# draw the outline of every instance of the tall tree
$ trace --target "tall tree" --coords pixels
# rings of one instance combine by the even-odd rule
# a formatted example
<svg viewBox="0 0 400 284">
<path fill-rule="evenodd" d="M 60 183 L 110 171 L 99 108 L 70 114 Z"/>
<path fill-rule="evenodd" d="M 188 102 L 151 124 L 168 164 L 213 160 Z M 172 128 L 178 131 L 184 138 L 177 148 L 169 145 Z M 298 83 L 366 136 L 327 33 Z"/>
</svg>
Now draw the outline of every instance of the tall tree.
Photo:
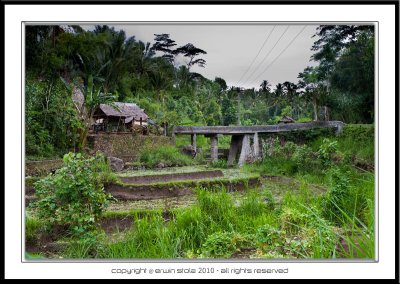
<svg viewBox="0 0 400 284">
<path fill-rule="evenodd" d="M 188 63 L 187 61 L 187 67 L 189 71 L 191 67 L 195 65 L 202 67 L 206 64 L 205 60 L 201 58 L 196 58 L 198 55 L 203 54 L 207 54 L 207 52 L 201 49 L 196 47 L 193 44 L 189 43 L 185 45 L 180 47 L 175 50 L 174 50 L 173 54 L 181 54 L 189 59 Z"/>
<path fill-rule="evenodd" d="M 374 119 L 374 74 L 374 35 L 367 32 L 364 32 L 359 35 L 357 41 L 350 44 L 343 52 L 343 53 L 336 63 L 331 75 L 331 89 L 334 91 L 346 94 L 352 99 L 348 102 L 353 105 L 354 112 L 358 113 L 359 118 L 355 118 L 358 122 L 369 123 L 373 123 Z"/>
<path fill-rule="evenodd" d="M 220 109 L 220 125 L 224 125 L 224 117 L 222 113 L 223 105 L 223 100 L 226 94 L 227 86 L 226 82 L 223 78 L 217 77 L 215 77 L 214 81 L 218 86 L 218 98 Z"/>
<path fill-rule="evenodd" d="M 270 86 L 272 85 L 267 81 L 269 80 L 263 80 L 261 84 L 260 85 L 260 91 L 264 93 L 267 93 L 271 91 Z"/>
<path fill-rule="evenodd" d="M 300 88 L 304 88 L 303 96 L 306 100 L 310 100 L 313 106 L 314 120 L 316 121 L 320 119 L 318 117 L 320 101 L 325 89 L 322 81 L 321 80 L 321 75 L 319 67 L 315 67 L 307 66 L 303 72 L 299 73 L 298 78 L 300 78 L 299 84 L 298 84 Z"/>
<path fill-rule="evenodd" d="M 170 63 L 174 63 L 174 55 L 172 47 L 176 46 L 177 45 L 174 40 L 170 39 L 170 35 L 168 34 L 154 34 L 155 36 L 155 42 L 152 47 L 152 50 L 157 51 L 159 51 L 163 53 L 163 57 L 167 59 Z"/>
<path fill-rule="evenodd" d="M 329 117 L 330 111 L 327 104 L 339 106 L 338 99 L 343 98 L 342 93 L 346 91 L 349 96 L 353 93 L 354 102 L 358 101 L 361 96 L 354 95 L 361 92 L 355 88 L 347 88 L 348 84 L 343 84 L 339 82 L 347 82 L 352 86 L 359 86 L 362 88 L 368 85 L 367 90 L 362 91 L 365 97 L 363 108 L 367 109 L 362 118 L 363 122 L 373 121 L 373 95 L 374 89 L 372 84 L 373 80 L 374 35 L 374 26 L 370 25 L 329 25 L 325 26 L 319 26 L 315 35 L 319 37 L 314 43 L 311 49 L 315 52 L 311 59 L 319 63 L 320 82 L 324 82 L 327 89 L 326 103 L 324 107 L 325 113 L 325 117 Z M 357 60 L 349 60 L 349 53 Z M 352 81 L 345 80 L 350 77 L 354 77 Z M 354 111 L 358 112 L 356 105 L 354 103 Z M 363 66 L 363 68 L 358 67 Z"/>
</svg>

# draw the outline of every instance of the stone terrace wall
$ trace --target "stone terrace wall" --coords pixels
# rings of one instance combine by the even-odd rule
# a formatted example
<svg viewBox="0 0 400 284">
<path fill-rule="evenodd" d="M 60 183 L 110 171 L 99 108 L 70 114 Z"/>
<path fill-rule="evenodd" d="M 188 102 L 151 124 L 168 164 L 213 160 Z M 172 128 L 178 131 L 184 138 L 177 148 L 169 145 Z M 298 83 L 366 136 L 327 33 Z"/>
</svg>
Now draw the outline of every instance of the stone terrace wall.
<svg viewBox="0 0 400 284">
<path fill-rule="evenodd" d="M 146 148 L 156 148 L 168 145 L 175 145 L 175 141 L 174 138 L 163 136 L 148 136 L 134 135 L 131 133 L 114 133 L 106 134 L 102 134 L 92 135 L 88 137 L 88 144 L 87 146 L 91 148 L 93 152 L 101 151 L 108 156 L 112 156 L 117 157 L 124 160 L 124 162 L 129 162 L 136 158 L 141 151 Z"/>
<path fill-rule="evenodd" d="M 43 176 L 48 174 L 52 171 L 62 167 L 63 163 L 63 159 L 59 159 L 55 160 L 51 160 L 31 161 L 26 161 L 25 164 L 25 176 Z"/>
</svg>

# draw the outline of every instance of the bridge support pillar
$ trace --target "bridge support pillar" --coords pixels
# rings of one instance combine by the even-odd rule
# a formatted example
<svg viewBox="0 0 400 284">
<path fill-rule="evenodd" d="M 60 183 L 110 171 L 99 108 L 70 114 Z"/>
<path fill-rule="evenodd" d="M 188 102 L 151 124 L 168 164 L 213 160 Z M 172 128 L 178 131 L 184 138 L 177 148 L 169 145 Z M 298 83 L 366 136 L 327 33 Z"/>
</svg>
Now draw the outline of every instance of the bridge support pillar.
<svg viewBox="0 0 400 284">
<path fill-rule="evenodd" d="M 261 156 L 259 141 L 258 137 L 258 133 L 257 132 L 254 134 L 253 143 L 253 155 L 255 160 L 259 159 Z"/>
<path fill-rule="evenodd" d="M 239 166 L 241 167 L 250 156 L 252 151 L 251 152 L 250 139 L 250 135 L 244 135 L 242 143 L 241 151 L 238 163 Z"/>
<path fill-rule="evenodd" d="M 343 124 L 340 124 L 338 123 L 336 128 L 335 135 L 338 136 L 341 134 L 342 134 L 343 130 Z"/>
<path fill-rule="evenodd" d="M 231 140 L 228 158 L 228 166 L 230 166 L 234 164 L 239 148 L 241 148 L 241 144 L 243 139 L 243 136 L 241 135 L 232 135 Z"/>
<path fill-rule="evenodd" d="M 211 162 L 216 162 L 218 159 L 218 136 L 215 134 L 210 136 L 210 144 Z"/>
</svg>

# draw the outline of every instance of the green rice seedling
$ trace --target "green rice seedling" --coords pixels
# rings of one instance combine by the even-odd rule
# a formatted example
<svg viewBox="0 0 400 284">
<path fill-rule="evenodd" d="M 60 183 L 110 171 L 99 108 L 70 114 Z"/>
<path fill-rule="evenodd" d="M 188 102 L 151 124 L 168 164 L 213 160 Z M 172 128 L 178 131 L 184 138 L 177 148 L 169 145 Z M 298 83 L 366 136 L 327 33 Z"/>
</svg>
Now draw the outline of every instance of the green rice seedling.
<svg viewBox="0 0 400 284">
<path fill-rule="evenodd" d="M 210 221 L 209 225 L 212 228 L 219 228 L 224 231 L 228 231 L 233 229 L 233 225 L 235 222 L 235 211 L 234 202 L 232 196 L 226 192 L 225 188 L 222 187 L 217 189 L 213 192 L 200 188 L 197 191 L 197 203 L 205 219 Z"/>
<path fill-rule="evenodd" d="M 25 241 L 27 242 L 31 242 L 37 239 L 40 233 L 44 228 L 45 227 L 43 222 L 42 222 L 36 218 L 28 216 L 26 216 L 25 221 Z"/>
<path fill-rule="evenodd" d="M 93 252 L 95 249 L 95 244 L 91 242 L 83 241 L 78 241 L 74 240 L 76 241 L 72 241 L 68 244 L 67 248 L 63 254 L 66 258 L 76 258 L 80 259 L 91 258 L 93 257 Z"/>
<path fill-rule="evenodd" d="M 242 200 L 237 210 L 239 215 L 254 216 L 258 216 L 264 213 L 267 207 L 259 191 L 253 189 L 248 191 L 245 196 Z"/>
<path fill-rule="evenodd" d="M 179 246 L 180 238 L 174 238 L 173 230 L 168 226 L 165 225 L 163 218 L 160 213 L 157 215 L 152 215 L 139 219 L 135 220 L 133 228 L 127 233 L 123 239 L 112 243 L 106 243 L 99 257 L 106 258 L 174 258 L 179 256 Z"/>
<path fill-rule="evenodd" d="M 181 210 L 176 213 L 172 228 L 175 230 L 175 235 L 181 239 L 183 251 L 195 251 L 200 248 L 206 238 L 207 230 L 206 225 L 208 221 L 204 222 L 204 217 L 202 214 L 201 209 L 197 206 L 192 206 L 192 207 Z"/>
</svg>

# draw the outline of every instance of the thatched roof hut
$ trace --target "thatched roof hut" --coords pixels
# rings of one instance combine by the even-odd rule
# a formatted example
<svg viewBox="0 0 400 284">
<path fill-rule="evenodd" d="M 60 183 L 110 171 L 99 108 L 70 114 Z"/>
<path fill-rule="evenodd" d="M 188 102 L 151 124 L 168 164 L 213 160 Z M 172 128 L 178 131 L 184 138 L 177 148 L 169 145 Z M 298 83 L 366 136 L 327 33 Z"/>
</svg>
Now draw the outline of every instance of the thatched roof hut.
<svg viewBox="0 0 400 284">
<path fill-rule="evenodd" d="M 294 119 L 288 116 L 286 116 L 282 117 L 279 121 L 279 123 L 286 123 L 284 124 L 290 123 L 294 123 L 295 121 Z"/>
<path fill-rule="evenodd" d="M 100 104 L 98 113 L 97 111 L 95 116 L 102 116 L 123 118 L 126 124 L 134 120 L 138 121 L 142 120 L 143 122 L 147 122 L 148 116 L 144 111 L 144 109 L 142 109 L 137 105 L 133 103 L 128 103 L 116 102 L 110 105 L 106 104 Z"/>
<path fill-rule="evenodd" d="M 104 124 L 108 130 L 115 131 L 123 131 L 131 128 L 135 125 L 147 125 L 149 117 L 137 104 L 131 103 L 116 102 L 109 105 L 107 104 L 100 104 L 99 108 L 95 112 L 93 118 L 96 120 L 103 119 L 104 122 L 101 124 Z"/>
</svg>

